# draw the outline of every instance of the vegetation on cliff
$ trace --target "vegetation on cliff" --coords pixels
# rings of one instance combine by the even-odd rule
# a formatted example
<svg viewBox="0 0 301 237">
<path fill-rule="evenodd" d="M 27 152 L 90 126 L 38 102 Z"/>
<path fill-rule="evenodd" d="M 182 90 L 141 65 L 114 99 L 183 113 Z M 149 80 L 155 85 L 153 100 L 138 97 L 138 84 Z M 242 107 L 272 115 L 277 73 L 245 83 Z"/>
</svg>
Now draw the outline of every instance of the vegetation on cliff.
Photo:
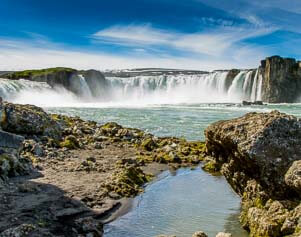
<svg viewBox="0 0 301 237">
<path fill-rule="evenodd" d="M 2 75 L 2 77 L 4 77 L 10 79 L 31 79 L 32 77 L 41 76 L 46 76 L 46 75 L 55 73 L 64 72 L 71 73 L 76 71 L 75 69 L 62 67 L 57 67 L 53 68 L 40 69 L 32 70 L 28 70 L 13 72 Z"/>
</svg>

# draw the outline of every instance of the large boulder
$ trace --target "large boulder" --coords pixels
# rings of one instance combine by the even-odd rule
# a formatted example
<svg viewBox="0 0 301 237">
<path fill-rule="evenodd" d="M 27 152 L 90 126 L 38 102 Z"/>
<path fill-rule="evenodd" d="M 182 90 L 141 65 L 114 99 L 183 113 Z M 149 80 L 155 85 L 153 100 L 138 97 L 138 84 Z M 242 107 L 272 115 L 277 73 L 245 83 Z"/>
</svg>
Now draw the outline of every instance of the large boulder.
<svg viewBox="0 0 301 237">
<path fill-rule="evenodd" d="M 278 198 L 290 194 L 290 188 L 286 183 L 284 177 L 291 164 L 295 161 L 301 159 L 301 122 L 296 117 L 284 114 L 277 111 L 269 113 L 249 113 L 242 117 L 231 120 L 218 122 L 211 125 L 205 130 L 206 139 L 206 143 L 208 154 L 215 158 L 217 162 L 223 164 L 222 171 L 235 190 L 242 194 L 245 186 L 248 179 L 256 179 L 264 188 L 268 188 L 269 192 Z M 248 178 L 243 178 L 235 179 L 234 174 L 238 170 Z"/>
<path fill-rule="evenodd" d="M 52 119 L 50 115 L 46 113 L 43 109 L 32 105 L 21 105 L 9 103 L 4 103 L 3 105 L 1 119 L 0 124 L 3 130 L 9 132 L 26 136 L 36 135 L 41 136 L 47 136 L 60 141 L 62 134 L 62 130 L 60 126 L 56 121 Z"/>
<path fill-rule="evenodd" d="M 226 121 L 219 121 L 209 126 L 205 131 L 207 152 L 209 157 L 216 165 L 232 187 L 242 198 L 242 210 L 240 218 L 243 227 L 250 231 L 250 236 L 262 237 L 268 236 L 277 237 L 295 234 L 291 236 L 300 236 L 301 210 L 299 206 L 301 195 L 300 186 L 301 134 L 301 121 L 295 117 L 281 113 L 277 111 L 273 111 L 269 113 L 249 113 L 242 117 Z"/>
</svg>

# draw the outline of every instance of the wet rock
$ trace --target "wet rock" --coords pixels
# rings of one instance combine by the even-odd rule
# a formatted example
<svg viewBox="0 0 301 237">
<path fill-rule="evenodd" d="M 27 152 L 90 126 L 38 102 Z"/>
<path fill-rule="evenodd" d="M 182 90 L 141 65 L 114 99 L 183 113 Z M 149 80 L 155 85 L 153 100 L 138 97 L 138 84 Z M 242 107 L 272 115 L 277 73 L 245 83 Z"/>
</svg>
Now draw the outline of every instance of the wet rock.
<svg viewBox="0 0 301 237">
<path fill-rule="evenodd" d="M 263 102 L 261 101 L 256 101 L 252 102 L 248 101 L 242 101 L 242 105 L 246 106 L 253 105 L 263 105 Z"/>
</svg>

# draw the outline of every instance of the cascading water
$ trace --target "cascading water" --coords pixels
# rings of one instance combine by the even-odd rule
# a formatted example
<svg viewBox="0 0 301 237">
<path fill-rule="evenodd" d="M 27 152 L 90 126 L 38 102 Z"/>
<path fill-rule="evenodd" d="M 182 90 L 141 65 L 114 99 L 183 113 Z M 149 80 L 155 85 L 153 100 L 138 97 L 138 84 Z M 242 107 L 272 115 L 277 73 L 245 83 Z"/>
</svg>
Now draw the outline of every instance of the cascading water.
<svg viewBox="0 0 301 237">
<path fill-rule="evenodd" d="M 203 74 L 189 74 L 143 76 L 127 77 L 106 77 L 105 81 L 99 82 L 99 90 L 88 83 L 92 80 L 88 80 L 82 75 L 75 75 L 72 79 L 72 88 L 75 89 L 77 96 L 63 88 L 52 88 L 47 83 L 30 81 L 21 79 L 16 81 L 4 79 L 0 79 L 0 96 L 7 100 L 20 103 L 30 103 L 39 105 L 43 104 L 47 106 L 62 106 L 67 104 L 71 106 L 75 106 L 80 102 L 82 107 L 84 103 L 99 103 L 107 105 L 131 105 L 168 104 L 195 103 L 239 103 L 243 100 L 249 100 L 253 101 L 261 99 L 261 94 L 263 79 L 257 70 L 254 77 L 254 70 L 246 70 L 239 72 L 233 80 L 228 76 L 230 72 L 224 71 L 219 71 Z M 93 95 L 90 89 L 93 88 Z"/>
<path fill-rule="evenodd" d="M 87 84 L 86 80 L 83 75 L 78 75 L 79 80 L 80 84 L 80 90 L 82 95 L 86 98 L 90 100 L 91 100 L 93 96 L 92 95 L 91 91 L 88 84 Z"/>
<path fill-rule="evenodd" d="M 228 91 L 228 97 L 230 101 L 242 100 L 240 99 L 243 98 L 244 94 L 243 93 L 243 87 L 248 74 L 246 71 L 242 71 L 237 75 L 236 75 Z"/>
<path fill-rule="evenodd" d="M 53 88 L 44 82 L 36 82 L 22 79 L 18 80 L 0 79 L 0 95 L 4 100 L 16 103 L 25 104 L 34 104 L 40 106 L 54 106 L 70 104 L 77 103 L 79 102 L 75 95 L 63 88 L 58 88 L 60 87 Z"/>
<path fill-rule="evenodd" d="M 244 99 L 248 100 L 249 98 L 250 100 L 251 93 L 252 77 L 253 71 L 249 71 L 246 76 L 243 86 L 243 91 Z"/>
<path fill-rule="evenodd" d="M 256 101 L 257 95 L 257 82 L 258 78 L 259 70 L 257 70 L 255 75 L 253 79 L 253 82 L 251 94 L 251 101 Z"/>
<path fill-rule="evenodd" d="M 256 99 L 257 101 L 261 101 L 262 99 L 262 87 L 263 81 L 263 77 L 260 73 L 259 78 L 259 80 L 257 88 Z"/>
</svg>

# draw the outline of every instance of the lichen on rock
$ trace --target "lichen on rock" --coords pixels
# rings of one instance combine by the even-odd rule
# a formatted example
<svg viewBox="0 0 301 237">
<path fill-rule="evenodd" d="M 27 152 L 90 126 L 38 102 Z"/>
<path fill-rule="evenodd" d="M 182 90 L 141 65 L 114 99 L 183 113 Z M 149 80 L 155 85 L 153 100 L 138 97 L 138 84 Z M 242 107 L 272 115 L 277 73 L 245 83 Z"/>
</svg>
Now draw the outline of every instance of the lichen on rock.
<svg viewBox="0 0 301 237">
<path fill-rule="evenodd" d="M 219 164 L 221 172 L 235 191 L 242 196 L 242 206 L 241 221 L 244 227 L 250 231 L 250 236 L 263 237 L 270 236 L 277 237 L 292 234 L 298 230 L 298 219 L 300 215 L 300 211 L 297 207 L 300 200 L 300 168 L 301 146 L 301 121 L 295 117 L 281 113 L 277 111 L 273 111 L 269 113 L 249 113 L 242 117 L 226 121 L 220 121 L 212 124 L 205 130 L 207 154 L 214 159 L 207 166 L 211 167 L 212 163 Z"/>
</svg>

